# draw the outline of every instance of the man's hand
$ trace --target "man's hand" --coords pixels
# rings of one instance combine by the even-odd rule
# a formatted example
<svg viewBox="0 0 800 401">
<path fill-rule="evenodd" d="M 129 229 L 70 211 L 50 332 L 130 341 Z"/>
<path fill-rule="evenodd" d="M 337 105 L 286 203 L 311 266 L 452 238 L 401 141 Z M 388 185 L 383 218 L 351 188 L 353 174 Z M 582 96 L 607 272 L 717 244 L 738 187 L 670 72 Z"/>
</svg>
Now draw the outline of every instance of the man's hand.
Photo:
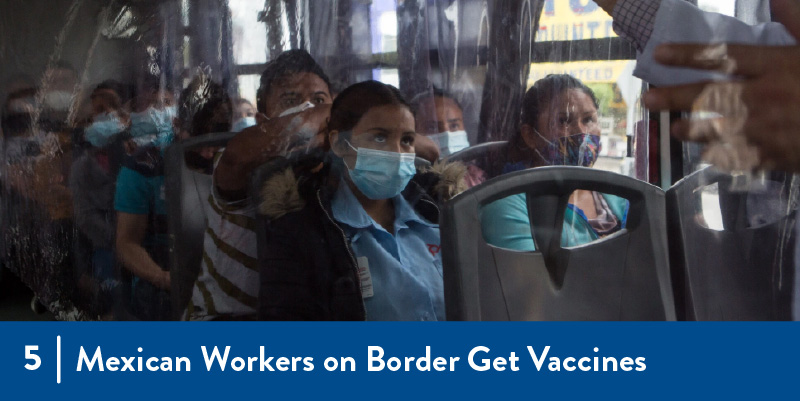
<svg viewBox="0 0 800 401">
<path fill-rule="evenodd" d="M 800 172 L 800 46 L 695 45 L 681 44 L 660 45 L 655 54 L 656 61 L 665 65 L 723 72 L 737 77 L 725 82 L 709 82 L 652 89 L 645 96 L 644 101 L 647 108 L 666 110 L 689 110 L 710 95 L 722 99 L 728 104 L 719 114 L 740 115 L 744 111 L 742 130 L 748 141 L 757 148 L 763 167 Z M 800 38 L 800 5 L 791 0 L 772 0 L 773 13 L 796 40 Z M 682 120 L 673 127 L 672 134 L 682 139 L 701 140 L 715 137 L 711 124 L 699 126 Z M 724 94 L 736 94 L 726 99 Z"/>
<path fill-rule="evenodd" d="M 325 130 L 330 112 L 330 105 L 322 104 L 302 112 L 282 117 L 270 119 L 260 118 L 261 122 L 255 126 L 247 128 L 230 140 L 214 173 L 218 189 L 229 194 L 231 199 L 246 196 L 246 191 L 250 174 L 254 169 L 275 157 L 288 153 L 293 145 L 309 139 L 314 146 L 320 146 L 320 141 L 313 141 Z"/>
<path fill-rule="evenodd" d="M 437 144 L 425 135 L 417 134 L 415 136 L 414 148 L 415 147 L 416 156 L 426 160 L 433 164 L 437 162 L 440 156 L 440 151 Z"/>
</svg>

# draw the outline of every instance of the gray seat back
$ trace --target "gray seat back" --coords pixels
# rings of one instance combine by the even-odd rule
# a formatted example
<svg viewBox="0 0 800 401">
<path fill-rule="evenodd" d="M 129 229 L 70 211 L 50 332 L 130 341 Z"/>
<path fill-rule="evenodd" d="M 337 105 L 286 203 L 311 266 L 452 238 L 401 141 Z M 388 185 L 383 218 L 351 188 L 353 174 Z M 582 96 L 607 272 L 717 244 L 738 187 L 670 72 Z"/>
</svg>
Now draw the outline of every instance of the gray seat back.
<svg viewBox="0 0 800 401">
<path fill-rule="evenodd" d="M 504 150 L 508 145 L 508 141 L 496 141 L 492 142 L 487 142 L 471 146 L 458 152 L 452 154 L 442 159 L 443 161 L 452 162 L 456 161 L 465 162 L 469 162 L 479 160 L 493 153 Z"/>
<path fill-rule="evenodd" d="M 792 292 L 796 293 L 794 255 L 796 209 L 798 188 L 796 180 L 791 177 L 775 177 L 771 190 L 765 191 L 730 192 L 732 179 L 730 175 L 707 168 L 688 176 L 674 185 L 666 194 L 670 227 L 670 252 L 675 273 L 676 299 L 680 315 L 688 320 L 788 320 L 792 318 Z M 719 207 L 722 226 L 714 229 L 702 224 L 703 207 Z M 716 183 L 719 204 L 701 200 L 702 188 Z"/>
<path fill-rule="evenodd" d="M 190 299 L 194 283 L 199 274 L 202 256 L 204 236 L 207 226 L 205 207 L 211 192 L 212 177 L 189 169 L 185 161 L 185 151 L 208 146 L 223 147 L 236 133 L 230 133 L 212 133 L 175 143 L 167 149 L 165 157 L 165 198 L 168 214 L 170 255 L 171 299 L 174 319 L 179 319 Z"/>
<path fill-rule="evenodd" d="M 460 194 L 445 205 L 441 226 L 447 320 L 675 320 L 667 252 L 664 193 L 661 189 L 628 177 L 604 171 L 577 167 L 541 167 L 517 172 L 497 177 Z M 575 189 L 593 190 L 622 197 L 630 202 L 626 228 L 606 238 L 581 246 L 566 248 L 561 246 L 561 233 L 569 197 Z M 536 252 L 519 252 L 488 245 L 481 234 L 480 208 L 494 201 L 520 193 L 526 194 Z"/>
</svg>

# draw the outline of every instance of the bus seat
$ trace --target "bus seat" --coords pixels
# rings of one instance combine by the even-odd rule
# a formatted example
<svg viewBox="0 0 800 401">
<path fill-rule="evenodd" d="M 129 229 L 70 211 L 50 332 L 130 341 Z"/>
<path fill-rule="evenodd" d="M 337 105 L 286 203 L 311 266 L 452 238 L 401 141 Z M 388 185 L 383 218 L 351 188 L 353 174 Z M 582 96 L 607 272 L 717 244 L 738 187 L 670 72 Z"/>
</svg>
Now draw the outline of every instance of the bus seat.
<svg viewBox="0 0 800 401">
<path fill-rule="evenodd" d="M 459 195 L 445 205 L 441 227 L 447 320 L 675 320 L 668 260 L 664 193 L 661 189 L 635 179 L 606 171 L 577 167 L 559 167 L 529 169 L 508 174 L 490 180 Z M 630 202 L 626 228 L 600 240 L 574 247 L 561 247 L 561 232 L 569 196 L 576 189 L 593 190 L 622 197 Z M 489 245 L 481 234 L 480 208 L 502 198 L 521 193 L 526 194 L 536 252 L 518 252 Z"/>
<path fill-rule="evenodd" d="M 209 146 L 222 147 L 237 133 L 212 133 L 177 142 L 168 148 L 165 157 L 165 198 L 168 214 L 170 257 L 171 297 L 173 317 L 179 320 L 190 299 L 194 283 L 199 274 L 203 248 L 204 235 L 207 225 L 205 206 L 210 194 L 212 179 L 211 175 L 203 174 L 189 169 L 185 162 L 185 152 L 190 149 Z"/>
<path fill-rule="evenodd" d="M 443 162 L 453 162 L 457 161 L 467 164 L 473 164 L 480 168 L 487 174 L 487 178 L 491 178 L 500 175 L 500 168 L 494 164 L 499 160 L 506 160 L 506 149 L 508 146 L 508 141 L 494 141 L 492 142 L 487 142 L 471 146 L 442 159 Z"/>
<path fill-rule="evenodd" d="M 471 146 L 458 152 L 452 154 L 442 159 L 444 161 L 453 162 L 451 161 L 470 162 L 491 155 L 492 153 L 504 150 L 508 145 L 508 141 L 494 141 L 492 142 L 487 142 Z"/>
<path fill-rule="evenodd" d="M 767 187 L 743 192 L 731 191 L 732 176 L 707 167 L 684 178 L 667 191 L 667 209 L 670 225 L 670 251 L 676 287 L 675 296 L 679 314 L 689 320 L 792 320 L 792 293 L 796 291 L 794 257 L 795 226 L 798 183 L 790 176 L 784 178 L 772 176 Z M 718 224 L 709 224 L 709 209 L 717 209 Z M 703 189 L 714 187 L 712 200 L 703 199 Z"/>
</svg>

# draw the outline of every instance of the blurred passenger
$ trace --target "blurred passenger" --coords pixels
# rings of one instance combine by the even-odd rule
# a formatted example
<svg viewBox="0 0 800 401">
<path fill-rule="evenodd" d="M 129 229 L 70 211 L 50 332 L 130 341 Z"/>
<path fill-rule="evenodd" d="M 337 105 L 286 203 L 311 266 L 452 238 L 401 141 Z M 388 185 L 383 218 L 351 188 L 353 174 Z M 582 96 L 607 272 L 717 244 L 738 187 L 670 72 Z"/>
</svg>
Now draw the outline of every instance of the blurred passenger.
<svg viewBox="0 0 800 401">
<path fill-rule="evenodd" d="M 218 84 L 212 81 L 206 75 L 199 75 L 181 94 L 180 105 L 178 112 L 178 120 L 180 124 L 178 132 L 178 139 L 181 140 L 213 133 L 224 133 L 230 131 L 234 108 L 231 100 L 226 91 Z M 213 159 L 219 148 L 215 147 L 204 147 L 197 149 L 193 149 L 186 152 L 185 159 L 187 166 L 197 172 L 209 175 L 213 173 Z"/>
<path fill-rule="evenodd" d="M 173 125 L 175 114 L 174 97 L 168 85 L 163 87 L 157 79 L 148 79 L 137 97 L 134 111 L 130 116 L 130 132 L 136 145 L 129 149 L 131 153 L 125 159 L 118 175 L 113 208 L 117 211 L 116 254 L 124 268 L 132 273 L 130 303 L 129 310 L 136 318 L 144 320 L 164 320 L 170 318 L 170 309 L 167 232 L 165 198 L 164 192 L 163 151 L 174 139 Z"/>
<path fill-rule="evenodd" d="M 593 91 L 572 76 L 551 74 L 535 83 L 524 95 L 520 130 L 510 143 L 509 159 L 503 169 L 503 174 L 534 167 L 558 165 L 592 167 L 600 151 L 600 129 L 598 123 L 598 103 Z M 577 190 L 571 195 L 565 214 L 561 242 L 563 246 L 574 246 L 586 243 L 613 233 L 625 227 L 629 202 L 622 198 L 589 190 Z M 483 206 L 481 213 L 482 231 L 487 243 L 500 247 L 523 251 L 534 251 L 535 247 L 531 234 L 527 203 L 525 194 L 516 194 Z"/>
<path fill-rule="evenodd" d="M 89 251 L 85 261 L 76 261 L 76 268 L 81 269 L 85 263 L 90 271 L 76 271 L 79 289 L 96 303 L 103 303 L 94 306 L 95 312 L 102 314 L 110 311 L 111 292 L 119 284 L 114 273 L 115 261 L 113 247 L 115 242 L 116 222 L 116 214 L 114 210 L 114 201 L 117 175 L 122 163 L 121 138 L 126 133 L 129 120 L 128 113 L 123 109 L 124 97 L 124 86 L 114 81 L 105 81 L 97 86 L 91 94 L 92 112 L 92 123 L 84 131 L 85 140 L 91 145 L 73 164 L 70 176 L 70 189 L 72 190 L 75 214 L 75 224 L 82 240 L 88 241 Z"/>
<path fill-rule="evenodd" d="M 71 64 L 63 60 L 59 60 L 49 66 L 42 76 L 41 80 L 40 93 L 36 95 L 41 107 L 38 113 L 38 123 L 43 130 L 54 132 L 67 132 L 70 127 L 67 122 L 70 113 L 76 105 L 75 99 L 79 89 L 79 74 Z"/>
<path fill-rule="evenodd" d="M 254 319 L 256 315 L 258 287 L 256 236 L 254 230 L 255 208 L 246 195 L 252 170 L 269 160 L 288 151 L 291 143 L 302 145 L 317 133 L 328 117 L 331 99 L 327 76 L 309 54 L 301 49 L 285 52 L 270 62 L 262 75 L 258 95 L 258 125 L 244 130 L 231 140 L 221 155 L 213 173 L 212 195 L 207 204 L 208 228 L 205 235 L 203 261 L 185 317 L 192 320 L 235 319 Z"/>
<path fill-rule="evenodd" d="M 416 121 L 416 129 L 418 133 L 424 135 L 438 145 L 442 157 L 446 157 L 470 147 L 468 136 L 463 123 L 463 110 L 455 98 L 438 89 L 434 89 L 433 96 L 427 97 L 418 102 Z M 466 181 L 469 188 L 486 181 L 486 173 L 475 164 L 471 163 L 467 165 L 467 172 Z"/>
<path fill-rule="evenodd" d="M 178 116 L 172 86 L 168 84 L 164 85 L 157 77 L 147 77 L 139 90 L 130 115 L 130 133 L 132 138 L 133 147 L 145 147 L 149 149 L 165 148 L 174 140 L 173 121 Z M 134 149 L 130 148 L 131 154 Z"/>
<path fill-rule="evenodd" d="M 246 99 L 242 98 L 237 98 L 234 102 L 235 109 L 234 112 L 234 120 L 232 126 L 232 132 L 240 132 L 246 128 L 251 127 L 256 125 L 256 110 L 252 103 Z"/>
<path fill-rule="evenodd" d="M 462 190 L 464 170 L 462 165 L 438 165 L 439 170 L 417 174 L 415 166 L 415 119 L 411 109 L 395 87 L 368 80 L 341 91 L 333 104 L 326 134 L 332 150 L 321 169 L 316 160 L 286 163 L 286 168 L 269 178 L 262 189 L 264 200 L 259 209 L 269 220 L 262 262 L 260 266 L 259 319 L 347 320 L 443 320 L 445 315 L 437 205 Z"/>
<path fill-rule="evenodd" d="M 9 95 L 2 108 L 3 146 L 2 197 L 3 205 L 3 233 L 2 246 L 6 265 L 17 273 L 24 282 L 32 287 L 45 305 L 67 300 L 72 288 L 71 272 L 72 244 L 72 197 L 67 185 L 69 152 L 69 141 L 64 141 L 58 132 L 45 131 L 43 126 L 35 123 L 40 107 L 36 97 L 39 92 L 37 88 L 23 88 Z"/>
</svg>

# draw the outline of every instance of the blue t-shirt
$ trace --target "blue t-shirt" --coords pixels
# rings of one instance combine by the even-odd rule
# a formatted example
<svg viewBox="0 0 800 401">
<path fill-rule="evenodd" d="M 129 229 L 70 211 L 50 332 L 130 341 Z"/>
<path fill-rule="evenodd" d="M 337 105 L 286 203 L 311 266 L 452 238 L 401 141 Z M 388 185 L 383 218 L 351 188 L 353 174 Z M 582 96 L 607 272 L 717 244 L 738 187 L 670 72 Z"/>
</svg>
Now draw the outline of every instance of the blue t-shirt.
<svg viewBox="0 0 800 401">
<path fill-rule="evenodd" d="M 520 251 L 536 251 L 532 236 L 525 194 L 516 194 L 496 201 L 482 207 L 480 211 L 482 234 L 487 243 L 494 246 Z M 594 241 L 600 237 L 591 226 L 582 211 L 573 205 L 568 205 L 565 211 L 564 222 L 561 239 L 561 245 L 566 247 L 582 245 Z M 626 224 L 629 203 L 626 199 L 608 194 L 601 194 L 619 222 L 623 229 Z"/>
<path fill-rule="evenodd" d="M 394 235 L 386 231 L 367 214 L 343 179 L 332 201 L 333 217 L 341 224 L 349 237 L 362 274 L 362 287 L 368 320 L 445 320 L 442 267 L 441 260 L 441 245 L 438 224 L 431 223 L 419 216 L 408 202 L 400 194 L 393 199 L 395 210 Z M 370 272 L 365 273 L 365 264 Z M 371 280 L 371 290 L 367 285 Z"/>
<path fill-rule="evenodd" d="M 148 230 L 143 245 L 151 254 L 156 262 L 166 269 L 165 261 L 160 261 L 153 253 L 162 254 L 166 252 L 167 242 L 166 212 L 164 182 L 164 175 L 146 176 L 127 167 L 122 167 L 118 176 L 114 203 L 115 211 L 139 215 L 149 215 Z"/>
</svg>

